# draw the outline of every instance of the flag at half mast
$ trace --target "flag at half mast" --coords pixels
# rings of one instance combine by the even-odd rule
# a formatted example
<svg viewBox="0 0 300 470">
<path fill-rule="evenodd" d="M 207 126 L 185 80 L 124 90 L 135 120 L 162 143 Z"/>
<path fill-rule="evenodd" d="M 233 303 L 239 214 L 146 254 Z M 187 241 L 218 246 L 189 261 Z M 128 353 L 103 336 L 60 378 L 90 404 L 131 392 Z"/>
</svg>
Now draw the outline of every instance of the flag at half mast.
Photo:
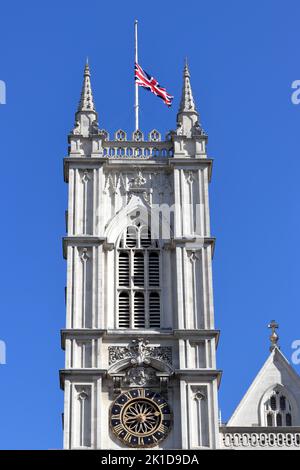
<svg viewBox="0 0 300 470">
<path fill-rule="evenodd" d="M 166 89 L 161 86 L 155 78 L 151 76 L 144 70 L 142 68 L 138 63 L 135 63 L 135 81 L 136 85 L 141 86 L 154 94 L 163 100 L 165 104 L 169 107 L 171 106 L 173 98 L 174 97 L 167 93 Z"/>
</svg>

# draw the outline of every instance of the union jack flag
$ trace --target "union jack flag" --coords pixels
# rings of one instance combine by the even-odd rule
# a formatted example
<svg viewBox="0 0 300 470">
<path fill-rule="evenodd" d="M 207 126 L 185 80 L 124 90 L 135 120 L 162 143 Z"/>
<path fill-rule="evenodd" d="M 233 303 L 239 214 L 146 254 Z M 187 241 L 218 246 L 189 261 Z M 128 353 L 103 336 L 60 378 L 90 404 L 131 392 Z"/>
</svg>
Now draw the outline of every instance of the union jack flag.
<svg viewBox="0 0 300 470">
<path fill-rule="evenodd" d="M 162 99 L 167 106 L 170 107 L 172 103 L 174 97 L 168 94 L 165 88 L 161 87 L 156 79 L 143 70 L 139 64 L 135 63 L 135 80 L 137 85 L 141 86 L 150 91 Z"/>
</svg>

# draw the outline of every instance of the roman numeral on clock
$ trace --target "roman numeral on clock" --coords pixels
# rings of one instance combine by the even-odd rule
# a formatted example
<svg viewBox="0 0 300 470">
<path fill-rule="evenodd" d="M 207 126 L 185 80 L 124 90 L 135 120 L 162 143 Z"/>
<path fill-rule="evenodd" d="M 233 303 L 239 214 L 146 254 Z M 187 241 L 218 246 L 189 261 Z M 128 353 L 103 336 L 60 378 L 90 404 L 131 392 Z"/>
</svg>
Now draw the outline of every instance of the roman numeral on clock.
<svg viewBox="0 0 300 470">
<path fill-rule="evenodd" d="M 167 427 L 164 425 L 162 423 L 158 429 L 158 431 L 162 433 L 166 433 L 168 431 L 168 427 Z"/>
<path fill-rule="evenodd" d="M 159 409 L 161 409 L 161 410 L 165 408 L 166 407 L 166 403 L 161 403 L 163 404 L 158 404 Z"/>
<path fill-rule="evenodd" d="M 130 441 L 132 437 L 132 436 L 129 432 L 125 435 L 124 439 L 125 441 L 130 442 Z"/>
<path fill-rule="evenodd" d="M 121 424 L 116 425 L 114 428 L 113 428 L 115 432 L 119 434 L 122 430 L 123 432 L 123 425 Z"/>
</svg>

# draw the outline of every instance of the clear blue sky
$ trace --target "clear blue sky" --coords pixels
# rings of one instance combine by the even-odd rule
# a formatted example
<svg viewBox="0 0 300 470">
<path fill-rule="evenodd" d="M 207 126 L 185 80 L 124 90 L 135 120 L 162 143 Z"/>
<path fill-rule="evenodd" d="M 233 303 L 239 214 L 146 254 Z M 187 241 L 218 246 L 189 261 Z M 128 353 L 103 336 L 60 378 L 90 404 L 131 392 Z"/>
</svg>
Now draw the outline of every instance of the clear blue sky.
<svg viewBox="0 0 300 470">
<path fill-rule="evenodd" d="M 63 182 L 62 160 L 67 150 L 67 134 L 74 123 L 74 113 L 78 102 L 85 59 L 89 55 L 94 93 L 101 127 L 113 132 L 118 128 L 133 131 L 133 21 L 137 17 L 140 23 L 140 63 L 160 80 L 175 97 L 173 107 L 169 109 L 151 94 L 141 90 L 141 128 L 146 132 L 155 127 L 164 132 L 174 127 L 181 89 L 182 71 L 185 55 L 189 59 L 193 89 L 203 125 L 209 136 L 209 155 L 214 158 L 213 178 L 210 190 L 213 235 L 217 237 L 214 265 L 214 285 L 216 325 L 222 331 L 218 353 L 218 366 L 224 370 L 220 393 L 223 420 L 227 420 L 268 354 L 268 331 L 265 326 L 273 317 L 279 322 L 282 351 L 290 358 L 292 341 L 299 338 L 300 230 L 299 210 L 300 192 L 299 130 L 300 126 L 300 107 L 291 103 L 291 82 L 300 78 L 299 41 L 300 4 L 296 1 L 220 0 L 180 2 L 166 1 L 157 6 L 136 2 L 63 1 L 31 2 L 2 2 L 0 14 L 0 78 L 7 84 L 7 104 L 0 106 L 0 153 L 2 164 L 0 191 L 1 210 L 0 337 L 7 345 L 7 365 L 0 367 L 0 449 L 60 448 L 62 444 L 61 414 L 63 407 L 63 395 L 59 388 L 58 371 L 63 365 L 59 331 L 65 323 L 64 291 L 66 266 L 62 258 L 61 239 L 64 233 L 64 212 L 66 208 L 66 187 Z"/>
</svg>

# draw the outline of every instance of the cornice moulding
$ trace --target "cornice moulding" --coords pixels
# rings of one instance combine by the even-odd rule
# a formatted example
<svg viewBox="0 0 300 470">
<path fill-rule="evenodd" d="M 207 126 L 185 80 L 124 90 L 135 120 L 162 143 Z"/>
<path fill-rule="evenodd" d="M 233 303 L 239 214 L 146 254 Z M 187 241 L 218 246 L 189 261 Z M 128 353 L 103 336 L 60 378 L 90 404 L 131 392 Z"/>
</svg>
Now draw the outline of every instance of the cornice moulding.
<svg viewBox="0 0 300 470">
<path fill-rule="evenodd" d="M 106 237 L 99 237 L 84 235 L 79 235 L 74 236 L 67 236 L 63 237 L 62 241 L 63 245 L 63 255 L 64 259 L 67 259 L 67 247 L 71 245 L 72 246 L 93 246 L 98 245 L 105 244 L 106 240 Z"/>
<path fill-rule="evenodd" d="M 92 375 L 98 377 L 104 377 L 107 375 L 107 371 L 108 370 L 104 369 L 88 368 L 90 369 L 62 369 L 59 371 L 60 385 L 61 389 L 64 390 L 64 383 L 67 378 L 76 376 L 82 379 L 83 378 L 88 377 L 88 378 Z"/>
<path fill-rule="evenodd" d="M 63 161 L 64 181 L 68 184 L 69 176 L 69 167 L 81 169 L 86 168 L 92 168 L 96 169 L 102 166 L 109 169 L 116 168 L 123 168 L 131 163 L 135 166 L 146 168 L 148 167 L 152 169 L 161 169 L 169 167 L 171 171 L 174 167 L 182 167 L 192 169 L 193 167 L 197 169 L 202 166 L 209 166 L 209 181 L 211 180 L 213 161 L 213 159 L 209 158 L 179 157 L 174 158 L 174 157 L 169 158 L 165 157 L 150 157 L 149 159 L 145 159 L 122 157 L 118 158 L 100 157 L 84 157 L 79 155 L 75 157 L 65 157 Z"/>
<path fill-rule="evenodd" d="M 219 387 L 221 380 L 222 376 L 222 372 L 221 370 L 213 369 L 208 369 L 206 368 L 202 369 L 198 368 L 200 369 L 176 369 L 175 372 L 175 376 L 180 376 L 180 378 L 184 380 L 185 376 L 187 376 L 190 382 L 191 376 L 195 379 L 200 379 L 201 377 L 201 380 L 205 379 L 209 381 L 211 381 L 215 379 L 217 379 L 218 387 Z"/>
<path fill-rule="evenodd" d="M 82 337 L 90 339 L 95 339 L 99 338 L 106 339 L 110 339 L 123 340 L 124 338 L 133 339 L 137 337 L 145 337 L 148 339 L 155 339 L 158 337 L 165 339 L 183 339 L 202 340 L 216 338 L 216 346 L 218 343 L 220 334 L 220 330 L 194 330 L 178 329 L 166 331 L 167 330 L 158 331 L 148 330 L 140 331 L 142 330 L 134 331 L 121 330 L 91 329 L 61 329 L 61 343 L 62 349 L 65 349 L 65 345 L 66 339 L 70 339 Z"/>
</svg>

